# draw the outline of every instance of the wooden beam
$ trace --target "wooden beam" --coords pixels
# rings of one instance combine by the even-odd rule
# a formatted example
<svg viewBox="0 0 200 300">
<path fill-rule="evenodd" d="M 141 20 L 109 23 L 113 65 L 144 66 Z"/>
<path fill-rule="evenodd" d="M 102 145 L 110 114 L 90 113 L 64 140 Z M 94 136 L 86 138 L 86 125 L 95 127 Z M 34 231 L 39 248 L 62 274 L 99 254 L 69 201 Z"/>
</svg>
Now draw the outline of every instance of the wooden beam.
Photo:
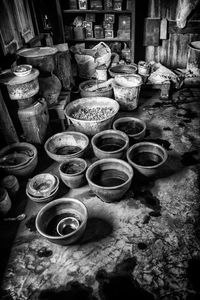
<svg viewBox="0 0 200 300">
<path fill-rule="evenodd" d="M 6 142 L 9 144 L 17 142 L 19 142 L 19 141 L 15 128 L 11 119 L 3 98 L 1 91 L 0 89 L 0 129 L 1 133 L 4 137 Z"/>
</svg>

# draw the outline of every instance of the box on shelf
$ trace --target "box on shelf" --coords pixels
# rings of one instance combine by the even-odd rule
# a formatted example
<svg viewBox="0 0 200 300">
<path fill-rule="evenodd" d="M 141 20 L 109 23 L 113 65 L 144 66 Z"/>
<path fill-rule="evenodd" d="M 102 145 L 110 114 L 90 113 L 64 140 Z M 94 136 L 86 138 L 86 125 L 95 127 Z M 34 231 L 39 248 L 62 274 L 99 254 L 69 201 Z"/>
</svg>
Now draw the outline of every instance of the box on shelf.
<svg viewBox="0 0 200 300">
<path fill-rule="evenodd" d="M 113 10 L 120 11 L 122 10 L 122 1 L 114 1 L 113 6 Z"/>
<path fill-rule="evenodd" d="M 114 38 L 114 34 L 113 30 L 104 30 L 105 38 Z"/>
<path fill-rule="evenodd" d="M 117 37 L 121 39 L 130 39 L 130 30 L 118 30 L 117 33 Z"/>
<path fill-rule="evenodd" d="M 85 21 L 91 22 L 95 22 L 96 20 L 96 15 L 93 13 L 87 13 L 85 19 Z"/>
<path fill-rule="evenodd" d="M 113 8 L 113 1 L 111 0 L 104 0 L 104 10 L 110 10 L 108 9 L 112 10 Z"/>
<path fill-rule="evenodd" d="M 85 38 L 85 28 L 80 26 L 78 27 L 74 27 L 74 40 L 81 40 Z"/>
<path fill-rule="evenodd" d="M 84 10 L 88 9 L 88 3 L 87 2 L 89 1 L 85 0 L 78 0 L 78 5 L 80 10 Z"/>
<path fill-rule="evenodd" d="M 124 15 L 120 15 L 119 18 L 118 29 L 121 30 L 130 30 L 131 28 L 131 20 L 130 16 Z"/>
<path fill-rule="evenodd" d="M 69 0 L 69 9 L 77 9 L 78 8 L 77 3 L 77 1 L 75 0 Z"/>
<path fill-rule="evenodd" d="M 98 10 L 103 9 L 102 2 L 102 0 L 90 0 L 90 9 L 94 10 Z"/>
<path fill-rule="evenodd" d="M 93 34 L 93 30 L 87 29 L 86 27 L 86 38 L 93 38 L 94 37 Z"/>
<path fill-rule="evenodd" d="M 108 23 L 114 23 L 115 19 L 115 15 L 113 14 L 105 14 L 104 17 L 104 21 Z"/>
<path fill-rule="evenodd" d="M 100 39 L 104 38 L 104 33 L 102 25 L 95 25 L 94 28 L 94 35 L 96 39 Z"/>
<path fill-rule="evenodd" d="M 93 26 L 93 23 L 89 21 L 83 21 L 83 25 L 86 29 L 91 30 L 92 30 Z"/>
<path fill-rule="evenodd" d="M 113 23 L 108 23 L 104 21 L 103 24 L 104 29 L 107 30 L 113 30 Z"/>
</svg>

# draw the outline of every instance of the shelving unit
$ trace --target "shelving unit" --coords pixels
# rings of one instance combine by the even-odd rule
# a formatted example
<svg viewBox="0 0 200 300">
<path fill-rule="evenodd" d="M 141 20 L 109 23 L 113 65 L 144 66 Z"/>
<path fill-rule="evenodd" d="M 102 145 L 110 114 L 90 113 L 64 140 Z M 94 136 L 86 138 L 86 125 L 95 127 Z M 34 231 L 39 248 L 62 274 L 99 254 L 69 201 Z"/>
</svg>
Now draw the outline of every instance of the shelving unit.
<svg viewBox="0 0 200 300">
<path fill-rule="evenodd" d="M 85 42 L 87 46 L 91 43 L 96 44 L 102 41 L 106 43 L 118 42 L 125 43 L 126 43 L 131 50 L 131 61 L 134 62 L 135 37 L 135 0 L 132 0 L 132 6 L 131 10 L 126 10 L 128 9 L 122 10 L 102 10 L 86 9 L 88 10 L 80 9 L 65 9 L 65 7 L 63 7 L 62 0 L 55 0 L 56 2 L 57 14 L 59 18 L 59 27 L 61 34 L 62 38 L 62 42 L 66 42 L 69 43 L 69 47 L 72 44 Z M 99 18 L 103 18 L 104 13 L 105 14 L 114 14 L 117 21 L 118 23 L 118 16 L 121 15 L 129 15 L 131 20 L 130 33 L 130 38 L 120 38 L 116 36 L 117 37 L 109 38 L 102 38 L 100 39 L 94 38 L 72 39 L 74 38 L 67 39 L 66 40 L 64 26 L 69 25 L 73 18 L 77 17 L 78 15 L 83 16 L 87 14 L 94 14 L 98 16 Z"/>
</svg>

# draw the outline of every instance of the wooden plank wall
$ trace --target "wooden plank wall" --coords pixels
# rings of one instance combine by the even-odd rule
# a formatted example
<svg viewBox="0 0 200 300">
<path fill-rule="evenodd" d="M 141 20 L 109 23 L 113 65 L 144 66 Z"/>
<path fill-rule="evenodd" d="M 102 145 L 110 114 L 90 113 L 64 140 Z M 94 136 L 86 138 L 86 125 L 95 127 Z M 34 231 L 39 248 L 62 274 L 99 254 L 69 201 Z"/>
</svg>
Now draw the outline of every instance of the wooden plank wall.
<svg viewBox="0 0 200 300">
<path fill-rule="evenodd" d="M 158 46 L 147 46 L 145 51 L 146 61 L 153 61 L 160 62 L 166 66 L 173 68 L 186 68 L 188 49 L 188 44 L 192 41 L 196 40 L 200 40 L 200 34 L 195 33 L 187 33 L 183 34 L 177 33 L 170 33 L 167 40 L 160 40 L 161 44 Z M 153 18 L 161 18 L 166 17 L 170 21 L 175 21 L 176 17 L 176 12 L 178 0 L 149 0 L 148 9 L 148 17 Z M 191 19 L 194 20 L 200 20 L 200 10 L 198 6 Z"/>
</svg>

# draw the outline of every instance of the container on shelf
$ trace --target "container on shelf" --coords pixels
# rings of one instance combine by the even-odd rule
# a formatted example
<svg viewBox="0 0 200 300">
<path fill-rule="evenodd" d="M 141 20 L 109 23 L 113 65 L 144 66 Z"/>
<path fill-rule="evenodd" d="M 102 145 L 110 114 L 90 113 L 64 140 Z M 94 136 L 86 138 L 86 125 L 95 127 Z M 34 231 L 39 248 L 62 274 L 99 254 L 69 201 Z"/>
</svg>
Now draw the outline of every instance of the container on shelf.
<svg viewBox="0 0 200 300">
<path fill-rule="evenodd" d="M 80 10 L 87 10 L 88 8 L 88 1 L 86 0 L 78 0 L 78 5 Z"/>
<path fill-rule="evenodd" d="M 104 38 L 104 33 L 102 25 L 95 25 L 94 28 L 94 35 L 96 39 L 100 39 Z"/>
<path fill-rule="evenodd" d="M 76 26 L 78 27 L 74 27 L 74 39 L 76 40 L 80 40 L 85 38 L 85 28 L 81 26 Z"/>
<path fill-rule="evenodd" d="M 106 65 L 100 65 L 102 66 L 98 66 L 96 69 L 95 76 L 96 74 L 96 79 L 100 81 L 106 81 L 107 79 L 107 69 Z"/>
<path fill-rule="evenodd" d="M 49 115 L 46 102 L 43 98 L 37 101 L 32 105 L 28 107 L 22 108 L 18 110 L 18 116 L 21 123 L 26 140 L 26 141 L 31 142 L 35 144 L 42 144 L 46 136 L 46 131 L 48 126 L 49 120 Z"/>
<path fill-rule="evenodd" d="M 90 9 L 95 10 L 99 10 L 103 9 L 102 2 L 102 0 L 90 0 Z"/>
<path fill-rule="evenodd" d="M 77 9 L 78 8 L 77 3 L 77 1 L 75 0 L 69 0 L 69 9 Z"/>
<path fill-rule="evenodd" d="M 112 10 L 113 6 L 113 1 L 111 0 L 104 0 L 104 10 Z"/>
</svg>

